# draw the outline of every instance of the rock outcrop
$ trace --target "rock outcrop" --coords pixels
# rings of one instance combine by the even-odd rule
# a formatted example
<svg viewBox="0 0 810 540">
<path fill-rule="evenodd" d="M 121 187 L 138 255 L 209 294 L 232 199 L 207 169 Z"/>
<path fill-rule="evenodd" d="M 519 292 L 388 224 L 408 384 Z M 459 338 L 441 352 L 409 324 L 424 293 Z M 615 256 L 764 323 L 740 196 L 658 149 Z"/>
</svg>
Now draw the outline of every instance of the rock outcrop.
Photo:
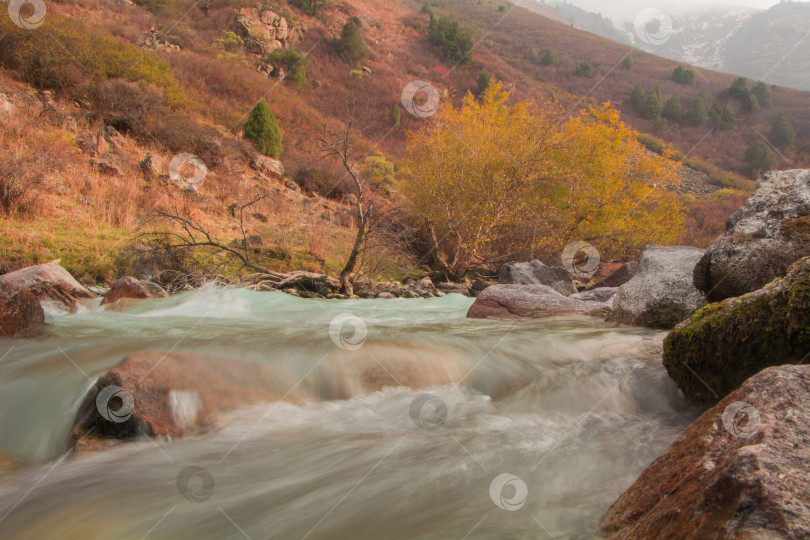
<svg viewBox="0 0 810 540">
<path fill-rule="evenodd" d="M 167 297 L 167 293 L 163 288 L 156 284 L 151 282 L 139 280 L 130 276 L 125 276 L 117 280 L 113 283 L 111 288 L 103 298 L 101 305 L 109 304 L 124 298 L 132 298 L 137 299 Z"/>
<path fill-rule="evenodd" d="M 639 478 L 611 507 L 602 520 L 602 530 L 614 539 L 683 539 L 687 538 L 780 539 L 810 538 L 810 491 L 808 485 L 807 465 L 810 461 L 810 366 L 780 366 L 767 369 L 754 376 L 691 424 L 666 452 L 646 469 Z"/>
<path fill-rule="evenodd" d="M 499 270 L 499 285 L 523 285 L 538 284 L 550 287 L 565 296 L 576 293 L 577 289 L 570 274 L 565 268 L 548 266 L 537 260 L 527 262 L 515 263 L 508 263 L 501 266 Z"/>
<path fill-rule="evenodd" d="M 663 362 L 670 376 L 689 398 L 696 401 L 712 403 L 741 384 L 745 380 L 766 367 L 806 360 L 810 354 L 810 256 L 792 265 L 784 278 L 778 278 L 761 289 L 734 299 L 730 299 L 704 307 L 670 333 L 665 340 Z"/>
<path fill-rule="evenodd" d="M 217 358 L 188 353 L 149 351 L 130 355 L 96 382 L 79 411 L 74 426 L 74 442 L 94 437 L 123 439 L 141 436 L 166 436 L 175 437 L 202 431 L 215 425 L 219 413 L 257 403 L 284 400 L 296 403 L 304 401 L 305 397 L 290 378 L 271 366 L 229 358 Z"/>
<path fill-rule="evenodd" d="M 73 278 L 70 273 L 59 264 L 59 260 L 51 262 L 28 267 L 0 276 L 0 281 L 4 281 L 17 284 L 27 289 L 41 301 L 46 300 L 52 301 L 73 312 L 77 308 L 79 300 L 94 298 L 96 296 Z"/>
<path fill-rule="evenodd" d="M 789 265 L 804 256 L 810 255 L 810 169 L 772 172 L 758 182 L 756 191 L 747 201 L 745 206 L 730 216 L 727 223 L 727 231 L 707 251 L 695 269 L 693 283 L 713 301 L 734 297 L 759 289 L 777 277 L 784 275 Z"/>
<path fill-rule="evenodd" d="M 0 279 L 0 336 L 13 336 L 45 322 L 44 312 L 36 296 L 21 286 L 11 282 Z"/>
<path fill-rule="evenodd" d="M 705 251 L 697 248 L 681 246 L 648 246 L 642 254 L 637 271 L 633 278 L 619 288 L 613 302 L 614 312 L 610 317 L 614 320 L 631 325 L 667 329 L 673 327 L 706 303 L 704 296 L 694 285 L 692 281 L 693 269 Z"/>
<path fill-rule="evenodd" d="M 273 177 L 279 178 L 283 177 L 285 169 L 283 163 L 280 161 L 266 156 L 256 155 L 251 159 L 250 164 L 251 168 Z"/>
<path fill-rule="evenodd" d="M 235 25 L 235 31 L 244 41 L 248 52 L 263 55 L 285 46 L 290 36 L 287 20 L 282 16 L 268 9 L 251 7 L 244 7 L 238 10 Z"/>
<path fill-rule="evenodd" d="M 596 317 L 603 317 L 609 315 L 610 307 L 607 303 L 579 300 L 564 296 L 550 287 L 543 285 L 502 285 L 498 284 L 487 288 L 480 293 L 468 311 L 467 316 L 471 318 L 493 318 L 498 319 L 531 318 L 535 319 L 556 316 L 565 316 L 576 315 Z"/>
</svg>

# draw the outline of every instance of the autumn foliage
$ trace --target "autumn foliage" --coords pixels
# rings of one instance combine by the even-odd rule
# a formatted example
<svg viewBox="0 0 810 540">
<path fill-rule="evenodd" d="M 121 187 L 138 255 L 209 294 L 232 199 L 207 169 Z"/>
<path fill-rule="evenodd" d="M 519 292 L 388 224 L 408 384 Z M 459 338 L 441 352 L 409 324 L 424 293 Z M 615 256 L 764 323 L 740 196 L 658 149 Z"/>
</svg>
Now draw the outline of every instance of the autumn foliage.
<svg viewBox="0 0 810 540">
<path fill-rule="evenodd" d="M 569 115 L 550 102 L 538 107 L 527 102 L 509 104 L 510 93 L 495 83 L 477 100 L 469 93 L 458 108 L 448 102 L 420 131 L 409 133 L 404 164 L 409 174 L 401 187 L 416 222 L 424 228 L 437 266 L 454 278 L 459 278 L 472 268 L 527 256 L 558 255 L 567 244 L 578 239 L 593 244 L 608 258 L 635 256 L 643 245 L 650 243 L 670 244 L 676 242 L 682 233 L 684 212 L 670 188 L 678 183 L 676 161 L 646 151 L 637 139 L 637 134 L 620 121 L 619 113 L 607 104 Z"/>
</svg>

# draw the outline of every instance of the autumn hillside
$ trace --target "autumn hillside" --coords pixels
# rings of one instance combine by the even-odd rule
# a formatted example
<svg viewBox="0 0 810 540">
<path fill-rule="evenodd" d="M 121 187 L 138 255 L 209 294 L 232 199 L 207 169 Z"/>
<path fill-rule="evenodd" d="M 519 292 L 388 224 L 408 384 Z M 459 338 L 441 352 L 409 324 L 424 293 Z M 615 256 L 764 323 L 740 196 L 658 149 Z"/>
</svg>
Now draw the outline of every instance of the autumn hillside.
<svg viewBox="0 0 810 540">
<path fill-rule="evenodd" d="M 722 230 L 726 215 L 741 205 L 755 173 L 743 157 L 751 142 L 768 139 L 776 116 L 787 114 L 795 131 L 795 140 L 775 149 L 776 168 L 794 168 L 810 164 L 810 93 L 769 87 L 772 103 L 746 112 L 729 92 L 736 76 L 698 70 L 693 85 L 672 81 L 675 63 L 599 38 L 513 4 L 472 0 L 435 0 L 429 4 L 406 0 L 272 0 L 263 6 L 246 0 L 64 0 L 48 3 L 43 26 L 26 30 L 4 15 L 0 20 L 0 224 L 0 258 L 7 269 L 58 257 L 87 282 L 106 281 L 123 271 L 148 209 L 178 209 L 196 217 L 226 240 L 247 232 L 263 241 L 260 255 L 274 268 L 337 272 L 349 248 L 354 224 L 350 178 L 334 159 L 326 159 L 313 138 L 320 128 L 350 126 L 363 129 L 357 145 L 360 167 L 378 197 L 395 207 L 407 135 L 428 123 L 401 107 L 401 94 L 410 81 L 425 80 L 435 87 L 442 102 L 459 104 L 467 92 L 479 94 L 488 81 L 502 81 L 515 101 L 549 102 L 573 115 L 586 106 L 610 102 L 654 153 L 671 144 L 676 159 L 704 173 L 694 181 L 710 190 L 682 196 L 687 215 L 682 242 L 705 246 Z M 629 101 L 636 85 L 651 95 L 659 84 L 664 101 L 677 95 L 685 113 L 703 90 L 710 102 L 736 114 L 732 125 L 710 117 L 702 126 L 649 115 Z M 266 170 L 256 163 L 256 148 L 242 136 L 250 110 L 264 97 L 283 131 L 283 172 Z M 168 162 L 181 151 L 197 155 L 209 170 L 204 185 L 192 191 L 178 189 L 150 164 Z M 391 277 L 407 275 L 425 263 L 419 238 L 413 238 L 390 266 L 380 262 L 378 253 L 366 261 Z M 340 43 L 347 21 L 352 21 L 368 52 L 354 59 Z M 233 211 L 262 192 L 265 196 L 243 215 Z M 458 53 L 458 44 L 465 40 L 473 46 Z M 556 61 L 543 61 L 551 48 Z"/>
</svg>

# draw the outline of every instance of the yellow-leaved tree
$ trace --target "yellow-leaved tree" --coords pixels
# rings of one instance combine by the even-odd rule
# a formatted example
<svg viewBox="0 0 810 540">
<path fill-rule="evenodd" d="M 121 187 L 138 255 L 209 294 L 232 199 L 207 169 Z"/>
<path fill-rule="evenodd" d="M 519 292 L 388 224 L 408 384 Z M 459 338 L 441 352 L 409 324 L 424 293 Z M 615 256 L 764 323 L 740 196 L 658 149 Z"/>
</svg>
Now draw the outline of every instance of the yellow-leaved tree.
<svg viewBox="0 0 810 540">
<path fill-rule="evenodd" d="M 559 254 L 565 245 L 575 240 L 590 242 L 610 258 L 636 254 L 644 243 L 674 243 L 681 234 L 683 218 L 676 194 L 668 189 L 678 182 L 676 161 L 647 152 L 636 139 L 636 133 L 623 124 L 609 104 L 568 117 L 552 102 L 539 107 L 525 102 L 509 104 L 509 93 L 498 83 L 493 83 L 478 101 L 469 93 L 458 108 L 448 103 L 419 132 L 409 132 L 403 170 L 407 172 L 401 187 L 414 220 L 424 228 L 434 264 L 452 279 L 460 279 L 476 265 L 490 265 L 525 256 Z"/>
</svg>

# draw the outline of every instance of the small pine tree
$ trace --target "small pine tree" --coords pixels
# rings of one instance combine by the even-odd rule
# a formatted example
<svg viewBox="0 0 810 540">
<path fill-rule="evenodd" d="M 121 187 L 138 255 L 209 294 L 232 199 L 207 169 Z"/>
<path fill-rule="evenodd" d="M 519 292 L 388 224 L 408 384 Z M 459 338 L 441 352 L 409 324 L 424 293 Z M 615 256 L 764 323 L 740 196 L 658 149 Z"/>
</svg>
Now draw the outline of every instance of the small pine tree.
<svg viewBox="0 0 810 540">
<path fill-rule="evenodd" d="M 534 63 L 536 63 L 539 61 L 539 57 L 536 49 L 532 48 L 530 51 L 529 56 L 530 60 Z"/>
<path fill-rule="evenodd" d="M 646 94 L 641 84 L 637 84 L 631 94 L 630 100 L 632 105 L 636 111 L 640 113 L 643 111 L 644 105 L 646 101 Z"/>
<path fill-rule="evenodd" d="M 780 113 L 773 122 L 770 137 L 771 143 L 780 148 L 784 148 L 788 147 L 794 143 L 796 137 L 796 133 L 789 120 L 788 116 L 784 113 Z"/>
<path fill-rule="evenodd" d="M 253 108 L 243 128 L 245 138 L 253 142 L 259 152 L 275 159 L 279 159 L 282 152 L 282 146 L 283 134 L 272 111 L 266 101 L 262 98 Z"/>
<path fill-rule="evenodd" d="M 593 66 L 590 62 L 586 60 L 581 63 L 576 67 L 575 72 L 578 75 L 589 78 L 593 77 Z"/>
<path fill-rule="evenodd" d="M 390 112 L 390 120 L 392 128 L 397 128 L 400 126 L 401 118 L 401 113 L 399 105 L 396 103 L 394 103 Z"/>
<path fill-rule="evenodd" d="M 769 87 L 763 82 L 758 82 L 754 87 L 751 92 L 757 99 L 759 103 L 762 107 L 770 107 L 772 104 L 772 98 Z"/>
<path fill-rule="evenodd" d="M 662 112 L 662 116 L 670 120 L 679 121 L 683 115 L 683 111 L 679 97 L 676 95 L 672 95 L 667 101 L 664 107 Z"/>
<path fill-rule="evenodd" d="M 763 172 L 773 169 L 777 162 L 776 156 L 770 147 L 763 140 L 756 140 L 750 144 L 745 153 L 744 162 L 749 166 L 752 173 L 755 178 L 760 177 Z"/>
<path fill-rule="evenodd" d="M 722 106 L 719 102 L 714 102 L 710 109 L 709 116 L 715 123 L 719 127 L 723 129 L 734 129 L 737 125 L 737 121 L 736 114 L 730 106 Z"/>
<path fill-rule="evenodd" d="M 634 62 L 631 55 L 630 57 L 629 53 L 623 60 L 622 65 L 624 69 L 628 70 L 632 70 L 634 67 Z"/>
<path fill-rule="evenodd" d="M 697 127 L 703 127 L 707 124 L 709 117 L 709 93 L 703 90 L 697 97 L 691 108 L 686 115 L 686 119 L 693 125 Z"/>
<path fill-rule="evenodd" d="M 478 90 L 479 94 L 483 94 L 491 84 L 491 77 L 488 72 L 484 71 L 478 76 L 477 82 Z"/>
<path fill-rule="evenodd" d="M 557 51 L 552 48 L 548 48 L 544 54 L 541 60 L 541 64 L 544 65 L 555 66 L 559 66 L 560 62 Z"/>
<path fill-rule="evenodd" d="M 340 38 L 338 42 L 338 49 L 344 60 L 354 63 L 360 63 L 365 61 L 369 55 L 369 51 L 364 42 L 358 28 L 354 22 L 350 19 L 345 24 L 342 29 Z"/>
<path fill-rule="evenodd" d="M 662 91 L 660 85 L 657 85 L 654 91 L 650 94 L 645 103 L 643 108 L 642 115 L 647 119 L 654 120 L 660 117 L 664 107 Z"/>
<path fill-rule="evenodd" d="M 694 70 L 689 69 L 679 66 L 674 69 L 671 79 L 680 84 L 688 85 L 693 86 L 696 84 L 696 74 Z"/>
<path fill-rule="evenodd" d="M 740 99 L 748 96 L 749 92 L 748 85 L 746 77 L 739 77 L 731 86 L 730 90 L 730 94 L 732 98 L 736 99 Z"/>
</svg>

